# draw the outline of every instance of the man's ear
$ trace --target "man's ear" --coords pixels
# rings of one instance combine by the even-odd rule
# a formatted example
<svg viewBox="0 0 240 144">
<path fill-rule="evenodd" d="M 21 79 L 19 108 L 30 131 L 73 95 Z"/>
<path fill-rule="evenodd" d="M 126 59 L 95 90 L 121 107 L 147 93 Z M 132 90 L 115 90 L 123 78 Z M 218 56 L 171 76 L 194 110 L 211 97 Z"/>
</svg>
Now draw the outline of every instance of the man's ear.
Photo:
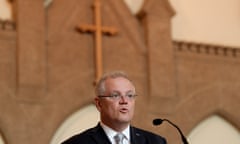
<svg viewBox="0 0 240 144">
<path fill-rule="evenodd" d="M 100 112 L 101 109 L 101 105 L 102 107 L 100 99 L 97 97 L 94 99 L 96 107 Z"/>
</svg>

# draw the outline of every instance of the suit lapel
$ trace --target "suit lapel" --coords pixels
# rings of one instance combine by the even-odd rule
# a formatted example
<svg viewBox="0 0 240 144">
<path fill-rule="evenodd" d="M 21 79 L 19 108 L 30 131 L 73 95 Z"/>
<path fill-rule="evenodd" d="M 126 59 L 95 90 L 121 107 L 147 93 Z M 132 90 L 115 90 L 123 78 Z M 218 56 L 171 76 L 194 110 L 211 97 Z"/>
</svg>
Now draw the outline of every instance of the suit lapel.
<svg viewBox="0 0 240 144">
<path fill-rule="evenodd" d="M 97 142 L 95 143 L 102 144 L 111 144 L 110 140 L 108 138 L 103 129 L 100 125 L 100 123 L 98 123 L 98 124 L 93 130 L 91 133 L 92 138 Z"/>
<path fill-rule="evenodd" d="M 108 138 L 103 129 L 100 125 L 100 122 L 91 132 L 91 136 L 97 144 L 111 144 L 110 140 Z M 131 126 L 130 127 L 130 134 L 131 144 L 146 144 L 146 140 L 144 136 L 142 134 L 138 129 Z"/>
<path fill-rule="evenodd" d="M 139 133 L 137 129 L 133 127 L 130 127 L 130 134 L 131 140 L 131 144 L 145 144 L 146 139 L 140 134 L 142 133 Z"/>
</svg>

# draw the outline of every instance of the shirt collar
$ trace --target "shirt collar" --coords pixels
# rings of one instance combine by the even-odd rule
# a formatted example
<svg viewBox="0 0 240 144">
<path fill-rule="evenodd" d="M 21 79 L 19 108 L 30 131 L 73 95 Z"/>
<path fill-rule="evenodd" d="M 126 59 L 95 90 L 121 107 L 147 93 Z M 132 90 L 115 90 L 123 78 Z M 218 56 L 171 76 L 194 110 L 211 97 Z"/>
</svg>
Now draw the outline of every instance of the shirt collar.
<svg viewBox="0 0 240 144">
<path fill-rule="evenodd" d="M 116 131 L 106 125 L 102 122 L 100 122 L 100 124 L 108 137 L 112 142 L 114 136 L 118 133 L 120 133 Z M 125 135 L 124 136 L 128 139 L 126 140 L 130 141 L 130 127 L 128 124 L 128 127 L 124 129 L 121 133 Z"/>
</svg>

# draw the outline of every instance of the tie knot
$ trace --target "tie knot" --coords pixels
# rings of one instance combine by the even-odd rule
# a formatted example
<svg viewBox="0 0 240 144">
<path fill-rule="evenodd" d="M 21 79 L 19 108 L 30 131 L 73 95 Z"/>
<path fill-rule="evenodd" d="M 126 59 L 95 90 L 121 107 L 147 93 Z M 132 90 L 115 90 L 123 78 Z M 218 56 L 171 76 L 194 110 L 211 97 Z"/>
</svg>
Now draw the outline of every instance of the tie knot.
<svg viewBox="0 0 240 144">
<path fill-rule="evenodd" d="M 114 137 L 114 138 L 116 142 L 116 144 L 123 144 L 124 134 L 121 133 L 117 133 Z"/>
</svg>

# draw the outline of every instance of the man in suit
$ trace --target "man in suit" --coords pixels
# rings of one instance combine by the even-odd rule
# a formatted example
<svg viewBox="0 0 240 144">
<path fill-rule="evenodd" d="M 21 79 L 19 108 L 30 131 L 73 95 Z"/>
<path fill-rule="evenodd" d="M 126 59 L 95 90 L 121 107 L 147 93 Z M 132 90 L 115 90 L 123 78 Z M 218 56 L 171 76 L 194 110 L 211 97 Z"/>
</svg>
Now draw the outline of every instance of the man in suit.
<svg viewBox="0 0 240 144">
<path fill-rule="evenodd" d="M 99 81 L 96 87 L 96 91 L 95 104 L 97 108 L 100 113 L 100 121 L 97 126 L 89 129 L 66 140 L 61 144 L 167 144 L 165 138 L 151 132 L 134 127 L 130 125 L 131 120 L 134 114 L 135 100 L 137 95 L 136 94 L 135 87 L 132 82 L 126 74 L 122 72 L 113 72 L 104 75 Z"/>
</svg>

